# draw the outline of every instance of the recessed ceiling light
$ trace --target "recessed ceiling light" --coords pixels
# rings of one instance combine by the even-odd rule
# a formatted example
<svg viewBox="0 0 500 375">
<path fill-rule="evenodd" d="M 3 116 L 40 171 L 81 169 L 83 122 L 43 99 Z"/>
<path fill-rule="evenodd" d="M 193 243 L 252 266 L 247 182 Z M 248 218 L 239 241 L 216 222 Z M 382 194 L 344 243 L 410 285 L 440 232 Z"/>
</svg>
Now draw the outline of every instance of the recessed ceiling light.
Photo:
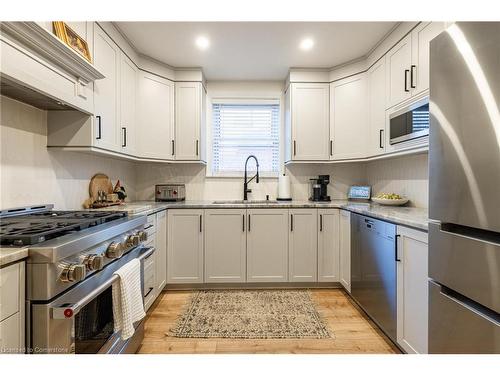
<svg viewBox="0 0 500 375">
<path fill-rule="evenodd" d="M 210 45 L 210 41 L 206 37 L 202 36 L 199 36 L 196 40 L 195 42 L 197 47 L 202 50 L 206 50 Z"/>
<path fill-rule="evenodd" d="M 314 40 L 310 38 L 305 38 L 301 41 L 300 46 L 300 48 L 303 50 L 311 50 L 314 45 Z"/>
</svg>

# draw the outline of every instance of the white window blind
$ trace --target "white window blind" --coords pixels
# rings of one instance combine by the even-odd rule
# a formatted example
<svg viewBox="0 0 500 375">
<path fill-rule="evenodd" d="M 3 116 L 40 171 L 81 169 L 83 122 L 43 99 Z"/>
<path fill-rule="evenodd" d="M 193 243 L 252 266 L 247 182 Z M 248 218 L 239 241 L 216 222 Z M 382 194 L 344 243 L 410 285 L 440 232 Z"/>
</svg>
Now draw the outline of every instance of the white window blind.
<svg viewBox="0 0 500 375">
<path fill-rule="evenodd" d="M 279 173 L 279 135 L 280 129 L 279 104 L 235 104 L 213 103 L 213 125 L 212 134 L 213 138 L 212 163 L 212 175 L 224 175 L 237 174 L 243 171 L 246 158 L 250 155 L 255 155 L 259 161 L 259 172 Z M 252 159 L 248 165 L 248 170 L 255 170 L 255 163 Z"/>
</svg>

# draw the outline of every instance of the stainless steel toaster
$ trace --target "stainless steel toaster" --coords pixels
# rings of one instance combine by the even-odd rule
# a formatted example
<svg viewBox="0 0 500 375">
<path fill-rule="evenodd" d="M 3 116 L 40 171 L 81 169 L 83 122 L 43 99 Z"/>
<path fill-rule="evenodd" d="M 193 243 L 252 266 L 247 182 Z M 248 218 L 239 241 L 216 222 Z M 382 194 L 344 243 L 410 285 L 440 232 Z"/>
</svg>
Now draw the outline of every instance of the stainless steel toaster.
<svg viewBox="0 0 500 375">
<path fill-rule="evenodd" d="M 185 184 L 160 184 L 155 186 L 155 201 L 161 202 L 162 201 L 166 202 L 179 201 L 185 201 Z"/>
</svg>

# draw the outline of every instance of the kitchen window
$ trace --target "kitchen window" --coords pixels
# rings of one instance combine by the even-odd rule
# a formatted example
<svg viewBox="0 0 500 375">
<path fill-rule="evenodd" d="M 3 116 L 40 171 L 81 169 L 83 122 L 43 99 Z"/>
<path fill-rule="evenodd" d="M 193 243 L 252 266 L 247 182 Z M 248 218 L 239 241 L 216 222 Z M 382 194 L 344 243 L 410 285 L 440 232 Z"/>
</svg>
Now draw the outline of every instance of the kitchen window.
<svg viewBox="0 0 500 375">
<path fill-rule="evenodd" d="M 214 101 L 212 105 L 212 116 L 213 120 L 212 135 L 212 147 L 211 168 L 212 176 L 221 176 L 226 177 L 242 175 L 246 158 L 250 155 L 255 155 L 259 161 L 259 170 L 263 176 L 277 176 L 279 171 L 279 161 L 280 157 L 279 146 L 280 122 L 280 109 L 279 100 L 263 100 L 258 102 Z M 249 172 L 255 170 L 255 162 L 251 160 L 248 164 Z"/>
</svg>

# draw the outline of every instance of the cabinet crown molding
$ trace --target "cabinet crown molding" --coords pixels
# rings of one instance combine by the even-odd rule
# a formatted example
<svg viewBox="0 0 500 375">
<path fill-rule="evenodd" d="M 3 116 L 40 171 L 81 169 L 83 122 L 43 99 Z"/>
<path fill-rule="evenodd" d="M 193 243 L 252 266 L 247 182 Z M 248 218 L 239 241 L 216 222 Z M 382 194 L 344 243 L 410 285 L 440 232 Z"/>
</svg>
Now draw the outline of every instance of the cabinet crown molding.
<svg viewBox="0 0 500 375">
<path fill-rule="evenodd" d="M 78 78 L 82 83 L 87 84 L 96 80 L 104 78 L 104 75 L 100 72 L 91 64 L 65 44 L 54 35 L 35 22 L 0 22 L 0 31 L 12 38 L 23 46 L 28 48 L 30 51 L 64 70 L 73 76 Z"/>
</svg>

